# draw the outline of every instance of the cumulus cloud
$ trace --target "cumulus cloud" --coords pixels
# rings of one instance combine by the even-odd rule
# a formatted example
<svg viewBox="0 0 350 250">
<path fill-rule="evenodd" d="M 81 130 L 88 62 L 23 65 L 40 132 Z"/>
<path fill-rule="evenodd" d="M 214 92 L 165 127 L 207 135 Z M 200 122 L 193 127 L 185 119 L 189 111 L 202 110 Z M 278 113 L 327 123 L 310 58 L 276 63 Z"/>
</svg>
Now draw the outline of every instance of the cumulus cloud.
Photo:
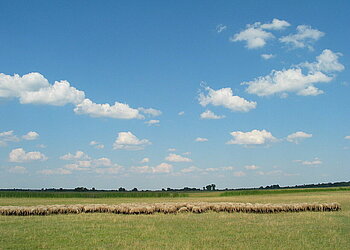
<svg viewBox="0 0 350 250">
<path fill-rule="evenodd" d="M 300 66 L 308 68 L 311 72 L 317 72 L 319 71 L 328 73 L 331 72 L 339 72 L 344 70 L 345 68 L 338 60 L 338 58 L 343 55 L 340 53 L 335 53 L 328 49 L 324 49 L 320 55 L 316 57 L 316 62 L 310 63 L 309 62 L 301 63 Z"/>
<path fill-rule="evenodd" d="M 36 132 L 32 131 L 29 132 L 25 135 L 21 137 L 25 140 L 36 140 L 39 136 L 40 135 Z"/>
<path fill-rule="evenodd" d="M 74 112 L 77 114 L 86 114 L 91 116 L 92 117 L 106 117 L 120 119 L 144 119 L 144 116 L 140 114 L 139 110 L 137 109 L 132 108 L 127 104 L 117 102 L 116 101 L 114 105 L 106 104 L 98 104 L 93 102 L 89 99 L 86 99 L 83 101 L 74 108 Z"/>
<path fill-rule="evenodd" d="M 318 165 L 322 164 L 322 161 L 318 159 L 311 161 L 303 161 L 302 164 L 305 165 Z"/>
<path fill-rule="evenodd" d="M 329 82 L 335 77 L 332 75 L 327 75 L 326 73 L 344 70 L 345 67 L 337 61 L 341 53 L 335 53 L 330 50 L 326 49 L 316 58 L 316 62 L 311 63 L 307 62 L 302 63 L 289 69 L 278 70 L 274 70 L 268 75 L 257 78 L 251 81 L 241 83 L 241 85 L 248 85 L 246 91 L 251 94 L 255 94 L 259 96 L 267 96 L 277 94 L 281 94 L 281 96 L 286 96 L 288 92 L 294 92 L 298 95 L 306 96 L 310 95 L 313 96 L 318 95 L 324 92 L 313 85 L 317 84 Z M 307 74 L 303 74 L 302 67 L 308 70 Z"/>
<path fill-rule="evenodd" d="M 266 176 L 273 175 L 279 175 L 283 173 L 283 171 L 281 170 L 275 170 L 271 171 L 266 171 L 268 172 L 260 171 L 256 172 L 256 174 L 265 176 L 268 175 Z M 289 176 L 294 175 L 296 174 L 285 174 L 285 176 Z"/>
<path fill-rule="evenodd" d="M 217 33 L 220 33 L 227 29 L 227 26 L 223 25 L 224 24 L 220 24 L 216 26 L 216 29 Z"/>
<path fill-rule="evenodd" d="M 207 110 L 200 115 L 201 119 L 222 119 L 226 117 L 223 114 L 222 116 L 218 115 L 217 115 L 213 112 L 209 110 Z"/>
<path fill-rule="evenodd" d="M 60 159 L 65 160 L 69 160 L 86 159 L 90 159 L 90 158 L 87 154 L 82 151 L 76 151 L 76 153 L 74 154 L 69 153 L 60 157 Z"/>
<path fill-rule="evenodd" d="M 190 166 L 192 167 L 185 168 L 179 171 L 182 173 L 188 173 L 199 172 L 203 170 L 195 166 Z"/>
<path fill-rule="evenodd" d="M 12 150 L 9 155 L 9 161 L 12 162 L 20 162 L 39 161 L 44 161 L 48 159 L 45 155 L 40 152 L 28 152 L 27 154 L 23 148 L 18 148 Z"/>
<path fill-rule="evenodd" d="M 28 172 L 26 168 L 22 166 L 13 166 L 15 167 L 10 167 L 8 170 L 8 172 L 16 174 L 24 174 Z"/>
<path fill-rule="evenodd" d="M 150 121 L 146 121 L 145 124 L 149 125 L 147 126 L 153 126 L 151 125 L 158 126 L 159 126 L 160 121 L 158 120 L 148 120 Z"/>
<path fill-rule="evenodd" d="M 234 42 L 241 41 L 245 41 L 246 43 L 246 48 L 250 49 L 254 49 L 264 47 L 267 41 L 268 40 L 274 38 L 273 34 L 269 32 L 265 31 L 258 27 L 255 27 L 251 25 L 248 25 L 247 28 L 239 33 L 235 34 L 234 36 L 230 38 L 230 41 Z"/>
<path fill-rule="evenodd" d="M 176 151 L 176 148 L 169 148 L 168 150 L 169 152 L 173 152 Z"/>
<path fill-rule="evenodd" d="M 35 91 L 30 91 L 22 92 L 20 96 L 20 103 L 25 104 L 44 104 L 58 106 L 62 106 L 68 104 L 68 103 L 77 104 L 81 103 L 85 97 L 85 93 L 76 89 L 76 88 L 70 86 L 70 83 L 67 81 L 57 81 L 53 84 Z"/>
<path fill-rule="evenodd" d="M 246 175 L 246 173 L 242 171 L 236 171 L 238 172 L 234 172 L 233 175 L 237 177 L 242 177 Z"/>
<path fill-rule="evenodd" d="M 162 163 L 154 167 L 146 166 L 131 167 L 131 171 L 133 172 L 140 173 L 168 173 L 172 172 L 172 165 L 167 163 Z"/>
<path fill-rule="evenodd" d="M 15 73 L 13 76 L 0 73 L 0 97 L 9 98 L 13 98 L 15 97 L 20 98 L 23 93 L 29 92 L 38 91 L 43 88 L 50 86 L 49 82 L 42 75 L 38 73 L 31 73 L 23 75 L 22 77 Z"/>
<path fill-rule="evenodd" d="M 92 146 L 97 149 L 103 149 L 105 147 L 104 144 L 100 143 L 96 141 L 92 141 L 88 144 L 91 146 Z"/>
<path fill-rule="evenodd" d="M 192 160 L 190 158 L 184 157 L 183 156 L 171 153 L 172 154 L 170 154 L 164 159 L 171 162 L 192 162 Z"/>
<path fill-rule="evenodd" d="M 279 71 L 273 70 L 269 75 L 257 78 L 253 81 L 243 82 L 242 85 L 248 85 L 246 91 L 251 94 L 255 94 L 259 96 L 267 96 L 276 94 L 280 94 L 282 95 L 288 92 L 295 92 L 299 95 L 305 96 L 312 95 L 318 95 L 324 92 L 313 85 L 316 83 L 330 82 L 332 78 L 320 72 L 309 73 L 305 76 L 300 68 L 293 68 L 285 70 Z"/>
<path fill-rule="evenodd" d="M 147 163 L 151 160 L 150 159 L 146 157 L 147 158 L 143 158 L 140 162 L 141 163 Z"/>
<path fill-rule="evenodd" d="M 84 91 L 79 90 L 71 86 L 69 82 L 64 80 L 60 81 L 55 81 L 53 85 L 42 75 L 39 73 L 34 72 L 20 76 L 18 74 L 14 74 L 13 76 L 0 73 L 0 98 L 18 98 L 21 104 L 42 104 L 58 106 L 62 106 L 70 103 L 76 105 L 73 111 L 77 114 L 84 114 L 89 115 L 92 117 L 106 117 L 118 119 L 144 119 L 144 117 L 141 113 L 152 116 L 156 116 L 161 114 L 161 111 L 151 108 L 131 108 L 128 104 L 117 102 L 113 105 L 107 104 L 98 104 L 85 97 Z"/>
<path fill-rule="evenodd" d="M 345 136 L 344 139 L 346 139 L 350 140 L 350 134 L 349 136 Z"/>
<path fill-rule="evenodd" d="M 162 114 L 163 113 L 159 110 L 158 110 L 151 108 L 146 108 L 140 107 L 142 108 L 138 108 L 139 111 L 147 115 L 154 116 L 158 116 Z"/>
<path fill-rule="evenodd" d="M 214 90 L 207 86 L 203 88 L 207 91 L 207 95 L 205 95 L 202 91 L 199 95 L 199 104 L 204 107 L 210 104 L 214 106 L 222 106 L 231 110 L 232 111 L 248 112 L 250 110 L 256 108 L 256 102 L 252 102 L 248 101 L 243 98 L 238 96 L 234 96 L 231 88 L 223 88 L 218 90 Z"/>
<path fill-rule="evenodd" d="M 177 114 L 180 116 L 184 115 L 186 113 L 183 111 L 181 111 Z"/>
<path fill-rule="evenodd" d="M 259 168 L 258 166 L 254 165 L 248 165 L 244 167 L 245 169 L 250 170 L 255 170 Z"/>
<path fill-rule="evenodd" d="M 261 57 L 266 60 L 268 60 L 274 57 L 274 55 L 272 54 L 261 54 Z"/>
<path fill-rule="evenodd" d="M 21 104 L 46 104 L 50 105 L 61 106 L 70 103 L 76 104 L 81 102 L 85 97 L 84 91 L 80 91 L 70 86 L 69 82 L 63 81 L 55 82 L 52 86 L 44 76 L 39 73 L 35 73 L 24 74 L 22 77 L 15 73 L 13 76 L 0 73 L 0 97 L 11 98 L 19 98 Z"/>
<path fill-rule="evenodd" d="M 249 132 L 246 132 L 237 131 L 229 133 L 235 138 L 227 142 L 227 144 L 249 145 L 261 145 L 269 142 L 273 142 L 277 140 L 271 133 L 265 130 L 253 130 Z"/>
<path fill-rule="evenodd" d="M 172 165 L 167 163 L 162 163 L 153 168 L 153 172 L 156 173 L 170 173 L 172 170 Z"/>
<path fill-rule="evenodd" d="M 209 140 L 206 138 L 198 137 L 194 140 L 197 142 L 206 142 Z"/>
<path fill-rule="evenodd" d="M 307 138 L 311 138 L 312 136 L 312 134 L 310 134 L 300 131 L 293 133 L 287 136 L 287 141 L 297 144 L 302 140 Z"/>
<path fill-rule="evenodd" d="M 250 24 L 246 25 L 246 29 L 240 32 L 241 33 L 236 33 L 232 38 L 231 36 L 230 41 L 234 42 L 241 41 L 245 41 L 246 43 L 246 47 L 249 49 L 253 49 L 260 48 L 265 46 L 267 41 L 274 38 L 274 36 L 272 33 L 265 31 L 268 30 L 281 30 L 291 25 L 286 21 L 282 20 L 276 19 L 273 19 L 271 23 L 266 23 L 262 24 L 261 22 L 257 22 L 253 24 Z"/>
<path fill-rule="evenodd" d="M 149 140 L 145 139 L 138 139 L 135 135 L 130 132 L 120 132 L 119 131 L 118 136 L 113 145 L 114 150 L 115 149 L 134 150 L 141 150 L 145 148 L 143 147 L 152 143 Z"/>
<path fill-rule="evenodd" d="M 306 47 L 311 50 L 313 50 L 312 44 L 316 41 L 318 40 L 326 34 L 316 29 L 311 28 L 311 26 L 305 25 L 300 25 L 296 27 L 297 33 L 293 34 L 288 34 L 290 35 L 282 37 L 278 40 L 281 42 L 290 45 L 294 48 L 302 48 Z"/>
<path fill-rule="evenodd" d="M 263 24 L 258 23 L 262 29 L 275 30 L 281 30 L 286 28 L 290 26 L 290 25 L 291 24 L 284 20 L 280 20 L 276 18 L 274 18 L 271 23 L 267 23 Z"/>
<path fill-rule="evenodd" d="M 19 141 L 19 138 L 15 135 L 13 130 L 8 131 L 0 132 L 0 146 L 6 146 L 8 142 L 15 142 Z"/>
</svg>

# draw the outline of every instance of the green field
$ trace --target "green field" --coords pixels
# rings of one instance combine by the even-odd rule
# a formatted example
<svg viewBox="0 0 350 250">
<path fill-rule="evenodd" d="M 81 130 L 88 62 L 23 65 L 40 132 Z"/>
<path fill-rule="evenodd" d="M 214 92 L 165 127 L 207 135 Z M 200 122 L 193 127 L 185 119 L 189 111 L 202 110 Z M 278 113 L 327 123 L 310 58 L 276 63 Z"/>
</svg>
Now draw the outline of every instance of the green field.
<svg viewBox="0 0 350 250">
<path fill-rule="evenodd" d="M 265 193 L 244 195 L 224 196 L 222 192 L 210 192 L 188 193 L 188 197 L 147 197 L 131 198 L 127 197 L 109 198 L 50 198 L 6 197 L 0 198 L 0 206 L 11 205 L 77 204 L 99 203 L 112 204 L 131 202 L 144 202 L 149 203 L 171 201 L 176 202 L 185 201 L 199 201 L 216 202 L 225 201 L 234 202 L 267 203 L 330 202 L 339 202 L 342 206 L 342 211 L 336 212 L 311 212 L 270 214 L 220 213 L 210 212 L 202 214 L 187 213 L 183 214 L 128 215 L 110 214 L 79 214 L 19 217 L 15 216 L 0 216 L 0 249 L 34 249 L 39 248 L 60 249 L 64 248 L 77 249 L 88 249 L 92 248 L 105 249 L 115 248 L 144 249 L 250 249 L 348 249 L 350 245 L 350 190 L 342 190 L 332 191 L 328 190 L 315 190 L 311 192 L 275 192 L 270 195 Z"/>
</svg>

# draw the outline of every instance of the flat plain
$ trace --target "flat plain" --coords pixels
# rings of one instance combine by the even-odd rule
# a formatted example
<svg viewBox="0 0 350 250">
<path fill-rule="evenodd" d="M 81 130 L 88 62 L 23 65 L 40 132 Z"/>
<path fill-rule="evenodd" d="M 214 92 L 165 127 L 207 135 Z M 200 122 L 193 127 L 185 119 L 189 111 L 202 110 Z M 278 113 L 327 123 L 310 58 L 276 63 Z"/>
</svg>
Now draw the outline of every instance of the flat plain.
<svg viewBox="0 0 350 250">
<path fill-rule="evenodd" d="M 129 215 L 103 213 L 38 216 L 0 216 L 0 249 L 36 249 L 40 248 L 59 249 L 141 249 L 158 249 L 162 248 L 171 249 L 348 249 L 350 245 L 350 191 L 320 191 L 299 193 L 284 193 L 230 196 L 220 196 L 221 192 L 207 192 L 189 193 L 187 197 L 101 198 L 0 198 L 0 206 L 14 205 L 19 206 L 59 204 L 115 204 L 133 202 L 151 203 L 158 202 L 231 202 L 254 203 L 290 203 L 317 202 L 324 203 L 337 202 L 341 204 L 342 210 L 335 212 L 309 212 L 265 214 L 237 213 L 222 213 L 210 212 L 199 214 L 188 213 L 176 214 Z"/>
</svg>

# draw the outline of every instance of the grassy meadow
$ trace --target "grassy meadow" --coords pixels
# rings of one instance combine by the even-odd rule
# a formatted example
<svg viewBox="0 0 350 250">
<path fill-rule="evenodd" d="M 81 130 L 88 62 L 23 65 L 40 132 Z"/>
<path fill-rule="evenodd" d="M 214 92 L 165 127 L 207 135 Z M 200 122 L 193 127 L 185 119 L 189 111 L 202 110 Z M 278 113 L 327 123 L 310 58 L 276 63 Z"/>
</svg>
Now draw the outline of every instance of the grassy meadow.
<svg viewBox="0 0 350 250">
<path fill-rule="evenodd" d="M 202 201 L 209 202 L 284 203 L 320 202 L 324 203 L 337 202 L 341 204 L 343 210 L 336 212 L 314 212 L 263 214 L 231 213 L 221 213 L 211 212 L 200 214 L 187 213 L 177 214 L 131 215 L 109 214 L 78 214 L 39 216 L 0 216 L 0 249 L 34 249 L 41 248 L 60 249 L 64 248 L 77 249 L 87 249 L 91 248 L 106 249 L 158 249 L 162 248 L 171 249 L 348 249 L 350 245 L 350 190 L 315 190 L 311 192 L 277 192 L 227 196 L 222 192 L 210 192 L 188 193 L 188 197 L 108 197 L 102 198 L 57 197 L 53 198 L 41 197 L 0 197 L 0 206 L 13 205 L 22 206 L 33 205 L 68 204 L 115 204 L 131 202 L 143 202 L 147 203 L 162 202 L 197 202 Z"/>
</svg>

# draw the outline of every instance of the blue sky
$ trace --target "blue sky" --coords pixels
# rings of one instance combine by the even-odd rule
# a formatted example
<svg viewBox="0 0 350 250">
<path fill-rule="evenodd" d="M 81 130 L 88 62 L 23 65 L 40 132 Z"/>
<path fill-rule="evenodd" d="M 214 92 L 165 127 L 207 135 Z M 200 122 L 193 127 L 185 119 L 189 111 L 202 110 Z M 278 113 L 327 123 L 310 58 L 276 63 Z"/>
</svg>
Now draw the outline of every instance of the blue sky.
<svg viewBox="0 0 350 250">
<path fill-rule="evenodd" d="M 201 187 L 214 182 L 218 188 L 253 187 L 273 184 L 288 185 L 349 180 L 350 144 L 350 107 L 349 50 L 348 11 L 350 4 L 346 1 L 200 1 L 102 1 L 19 1 L 11 2 L 1 1 L 0 23 L 0 188 L 80 187 L 114 189 L 118 187 L 152 189 L 171 187 Z"/>
</svg>

